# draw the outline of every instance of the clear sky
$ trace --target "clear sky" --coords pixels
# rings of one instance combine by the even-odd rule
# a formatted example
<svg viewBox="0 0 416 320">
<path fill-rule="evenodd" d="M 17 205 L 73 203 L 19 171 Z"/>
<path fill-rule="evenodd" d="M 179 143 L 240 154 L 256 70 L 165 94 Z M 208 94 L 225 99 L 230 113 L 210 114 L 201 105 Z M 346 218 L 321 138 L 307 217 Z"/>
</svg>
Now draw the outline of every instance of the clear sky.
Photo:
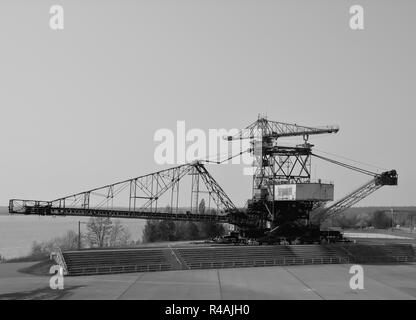
<svg viewBox="0 0 416 320">
<path fill-rule="evenodd" d="M 175 129 L 177 120 L 185 120 L 188 128 L 242 128 L 256 120 L 258 114 L 265 114 L 272 120 L 308 125 L 340 125 L 339 134 L 310 140 L 321 150 L 398 171 L 399 187 L 384 187 L 359 205 L 416 205 L 415 193 L 416 175 L 415 163 L 416 53 L 416 2 L 411 0 L 387 1 L 352 1 L 180 0 L 125 1 L 107 0 L 36 1 L 2 0 L 0 4 L 0 106 L 1 114 L 0 137 L 0 205 L 6 205 L 10 198 L 50 199 L 162 169 L 154 160 L 153 153 L 158 143 L 153 140 L 154 132 L 161 128 Z M 231 165 L 208 168 L 236 204 L 242 205 L 251 194 L 251 178 L 242 175 L 242 166 Z M 336 199 L 367 181 L 368 177 L 316 160 L 311 167 L 317 170 L 312 176 L 335 181 Z M 349 6 L 360 3 L 364 8 L 365 30 L 353 32 L 349 27 Z M 49 29 L 49 7 L 54 4 L 63 5 L 65 16 L 63 32 Z"/>
</svg>

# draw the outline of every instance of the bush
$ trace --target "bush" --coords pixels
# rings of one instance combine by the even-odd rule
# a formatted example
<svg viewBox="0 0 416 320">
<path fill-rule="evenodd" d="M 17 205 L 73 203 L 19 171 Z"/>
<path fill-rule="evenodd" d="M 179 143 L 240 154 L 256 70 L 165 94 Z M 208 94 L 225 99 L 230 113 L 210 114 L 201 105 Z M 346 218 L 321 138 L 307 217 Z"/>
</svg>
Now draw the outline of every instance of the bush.
<svg viewBox="0 0 416 320">
<path fill-rule="evenodd" d="M 56 247 L 60 247 L 63 250 L 72 250 L 77 249 L 78 245 L 78 234 L 71 230 L 67 231 L 65 235 L 60 237 L 57 237 L 51 240 L 42 242 L 33 242 L 32 246 L 31 251 L 27 256 L 16 258 L 9 259 L 7 262 L 18 262 L 39 261 L 49 259 L 51 253 Z"/>
</svg>

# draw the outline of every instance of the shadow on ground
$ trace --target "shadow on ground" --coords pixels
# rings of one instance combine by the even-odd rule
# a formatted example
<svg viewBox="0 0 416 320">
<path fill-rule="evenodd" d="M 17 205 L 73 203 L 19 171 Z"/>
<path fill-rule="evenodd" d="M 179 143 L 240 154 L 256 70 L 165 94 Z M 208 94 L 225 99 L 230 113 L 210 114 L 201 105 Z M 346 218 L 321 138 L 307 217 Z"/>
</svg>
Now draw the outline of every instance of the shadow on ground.
<svg viewBox="0 0 416 320">
<path fill-rule="evenodd" d="M 66 288 L 62 290 L 53 290 L 48 287 L 37 289 L 30 291 L 26 291 L 14 293 L 0 295 L 0 300 L 58 300 L 68 296 L 72 294 L 71 291 L 78 288 L 83 286 L 72 286 Z"/>
</svg>

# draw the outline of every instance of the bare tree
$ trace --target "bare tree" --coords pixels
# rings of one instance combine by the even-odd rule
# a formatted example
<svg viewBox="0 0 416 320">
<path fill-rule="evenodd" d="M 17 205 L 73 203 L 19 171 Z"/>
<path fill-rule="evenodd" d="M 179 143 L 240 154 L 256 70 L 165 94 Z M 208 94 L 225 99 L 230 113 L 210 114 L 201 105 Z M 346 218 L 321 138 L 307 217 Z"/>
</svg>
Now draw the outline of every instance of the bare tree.
<svg viewBox="0 0 416 320">
<path fill-rule="evenodd" d="M 98 247 L 100 248 L 105 246 L 110 236 L 112 229 L 112 222 L 109 218 L 97 217 L 93 217 L 88 220 L 87 226 L 87 232 L 86 237 L 88 242 L 91 247 Z"/>
<path fill-rule="evenodd" d="M 87 229 L 86 238 L 89 243 L 90 247 L 110 247 L 123 246 L 128 245 L 131 239 L 131 236 L 128 230 L 122 224 L 119 219 L 113 222 L 110 218 L 97 217 L 95 218 L 90 218 L 87 224 Z"/>
<path fill-rule="evenodd" d="M 111 247 L 124 246 L 128 245 L 131 240 L 131 235 L 128 229 L 125 228 L 122 224 L 120 220 L 115 220 L 112 226 L 112 228 L 109 237 L 109 246 Z"/>
</svg>

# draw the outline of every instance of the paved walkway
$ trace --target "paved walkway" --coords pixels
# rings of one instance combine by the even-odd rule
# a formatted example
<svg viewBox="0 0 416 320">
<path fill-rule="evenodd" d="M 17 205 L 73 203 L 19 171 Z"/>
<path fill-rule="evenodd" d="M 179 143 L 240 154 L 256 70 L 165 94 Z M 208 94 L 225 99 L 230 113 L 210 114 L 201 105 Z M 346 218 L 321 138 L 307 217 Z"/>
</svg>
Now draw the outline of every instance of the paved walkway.
<svg viewBox="0 0 416 320">
<path fill-rule="evenodd" d="M 17 267 L 25 267 L 21 264 L 2 264 L 0 268 L 0 299 L 16 298 L 21 299 L 214 299 L 364 299 L 416 299 L 416 264 L 396 265 L 364 265 L 364 290 L 351 290 L 349 286 L 350 277 L 349 270 L 350 265 L 325 265 L 270 267 L 228 269 L 190 270 L 94 276 L 65 277 L 65 290 L 49 290 L 49 277 L 39 277 L 22 274 L 16 271 Z"/>
</svg>

